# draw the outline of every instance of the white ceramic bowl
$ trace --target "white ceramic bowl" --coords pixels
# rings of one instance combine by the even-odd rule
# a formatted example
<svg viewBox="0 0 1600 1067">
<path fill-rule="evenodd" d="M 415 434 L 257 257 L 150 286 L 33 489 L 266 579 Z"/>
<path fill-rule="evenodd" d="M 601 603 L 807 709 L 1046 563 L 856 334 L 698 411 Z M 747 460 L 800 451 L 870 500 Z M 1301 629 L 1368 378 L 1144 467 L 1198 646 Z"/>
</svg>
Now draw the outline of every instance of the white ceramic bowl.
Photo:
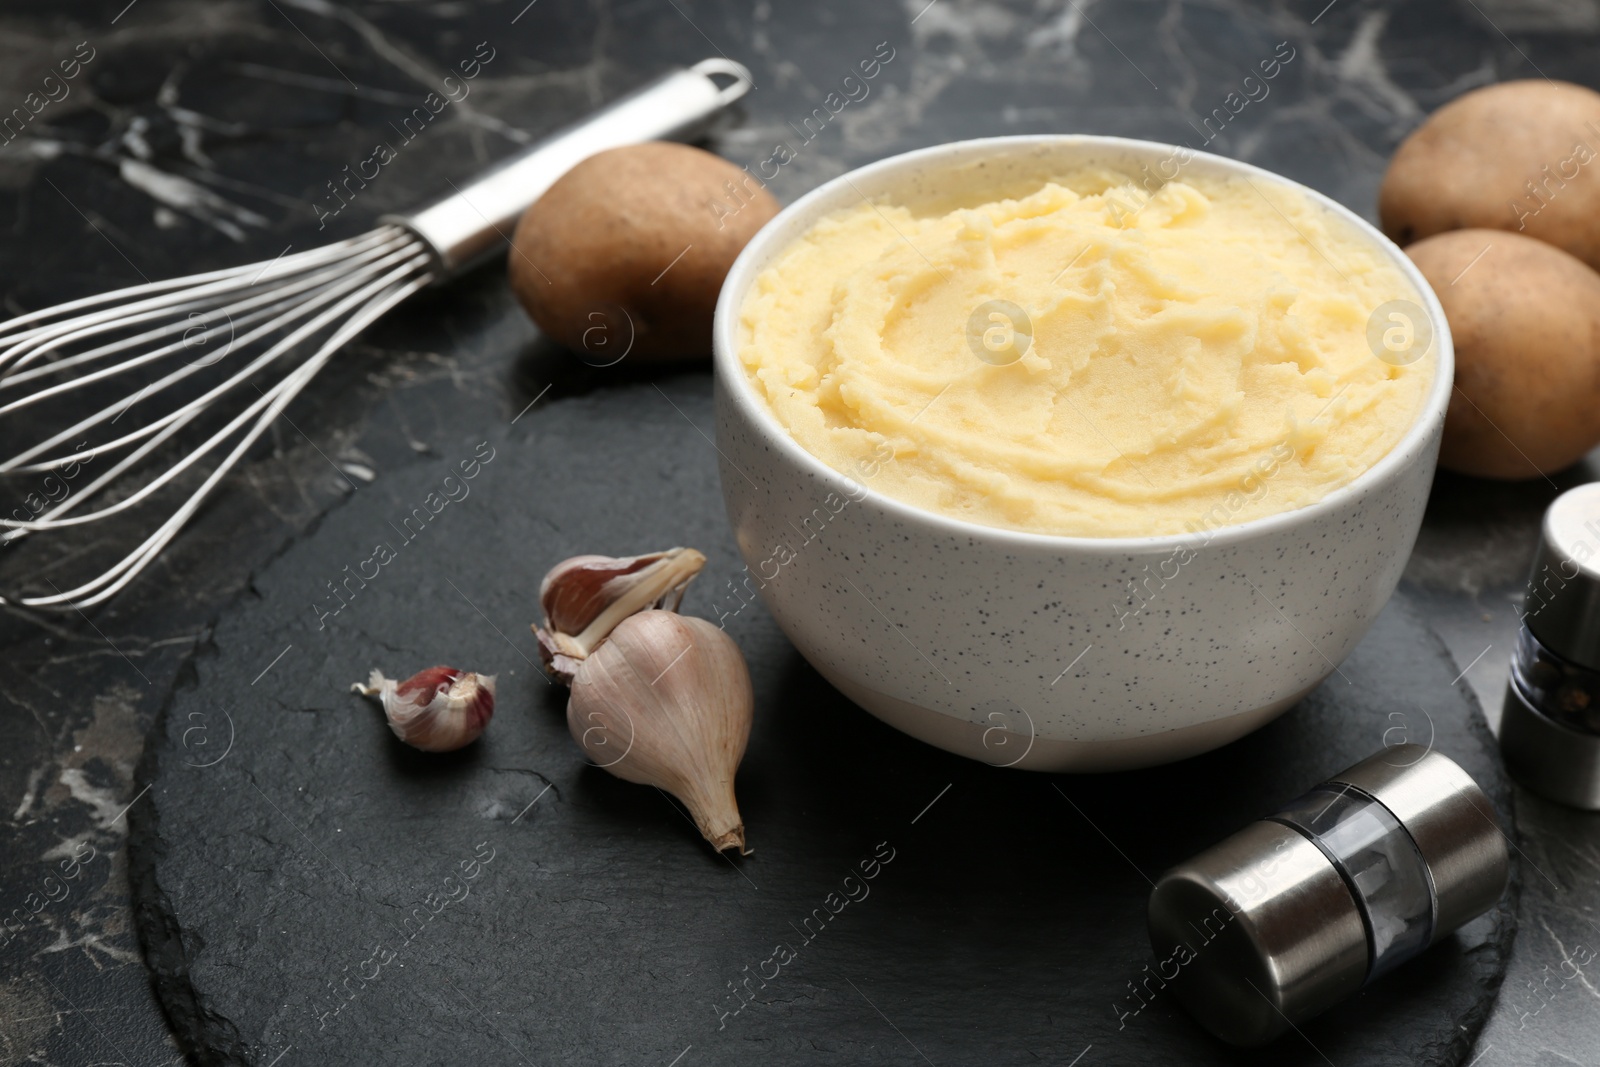
<svg viewBox="0 0 1600 1067">
<path fill-rule="evenodd" d="M 1350 653 L 1392 594 L 1419 530 L 1436 461 L 1453 374 L 1453 350 L 1444 314 L 1427 282 L 1399 249 L 1359 217 L 1313 190 L 1296 188 L 1364 234 L 1412 282 L 1434 327 L 1437 373 L 1419 418 L 1389 454 L 1361 476 L 1310 506 L 1219 529 L 1189 560 L 1173 553 L 1194 543 L 1193 535 L 1105 539 L 1037 535 L 966 523 L 887 498 L 829 468 L 795 442 L 753 389 L 738 357 L 740 308 L 755 277 L 821 216 L 869 198 L 915 199 L 937 191 L 955 168 L 1007 189 L 1098 163 L 1132 174 L 1172 156 L 1173 146 L 1108 137 L 1032 136 L 964 141 L 894 156 L 831 180 L 784 210 L 753 239 L 731 269 L 720 295 L 714 327 L 717 435 L 724 501 L 754 589 L 801 654 L 846 696 L 887 723 L 941 748 L 998 765 L 1056 771 L 1104 771 L 1167 763 L 1223 745 L 1270 721 L 1319 684 Z M 1292 182 L 1246 164 L 1196 152 L 1182 174 L 1248 176 L 1259 184 Z M 1138 614 L 1128 612 L 1126 586 L 1134 578 L 1156 594 Z"/>
</svg>

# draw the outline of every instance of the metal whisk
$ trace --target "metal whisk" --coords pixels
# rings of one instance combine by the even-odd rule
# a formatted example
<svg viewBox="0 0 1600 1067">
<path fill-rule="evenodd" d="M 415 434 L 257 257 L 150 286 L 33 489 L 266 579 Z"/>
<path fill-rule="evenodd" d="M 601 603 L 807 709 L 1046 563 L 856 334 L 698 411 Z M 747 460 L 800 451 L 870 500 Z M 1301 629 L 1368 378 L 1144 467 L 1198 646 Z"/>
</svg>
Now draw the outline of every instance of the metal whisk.
<svg viewBox="0 0 1600 1067">
<path fill-rule="evenodd" d="M 0 543 L 128 514 L 192 471 L 207 471 L 198 485 L 131 553 L 87 582 L 48 594 L 0 600 L 32 608 L 83 609 L 107 600 L 133 580 L 168 544 L 230 471 L 338 350 L 391 308 L 421 289 L 474 263 L 501 246 L 522 211 L 577 162 L 607 148 L 648 140 L 691 137 L 752 86 L 749 71 L 720 57 L 674 71 L 414 212 L 383 218 L 375 229 L 358 237 L 266 262 L 145 284 L 19 316 L 0 326 L 0 433 L 23 418 L 61 427 L 0 461 L 0 473 L 52 479 L 63 491 L 37 512 L 0 517 Z M 81 391 L 103 382 L 128 386 L 126 395 L 87 415 Z M 192 436 L 210 434 L 189 448 L 190 435 L 162 448 L 188 427 Z M 237 411 L 225 407 L 232 397 L 249 400 Z"/>
</svg>

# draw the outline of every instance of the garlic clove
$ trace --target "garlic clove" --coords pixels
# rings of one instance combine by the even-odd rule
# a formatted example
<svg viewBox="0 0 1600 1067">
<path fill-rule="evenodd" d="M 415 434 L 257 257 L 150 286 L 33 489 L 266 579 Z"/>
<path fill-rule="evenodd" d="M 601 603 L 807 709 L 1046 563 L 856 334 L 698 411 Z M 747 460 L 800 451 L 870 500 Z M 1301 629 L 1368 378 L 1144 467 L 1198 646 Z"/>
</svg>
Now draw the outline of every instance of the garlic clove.
<svg viewBox="0 0 1600 1067">
<path fill-rule="evenodd" d="M 571 634 L 581 632 L 616 596 L 606 594 L 605 587 L 613 581 L 638 575 L 665 557 L 666 553 L 657 552 L 629 557 L 610 557 L 591 554 L 572 557 L 551 568 L 541 581 L 540 600 L 546 628 Z"/>
<path fill-rule="evenodd" d="M 658 786 L 683 801 L 704 837 L 719 851 L 735 847 L 749 855 L 734 791 L 734 779 L 748 741 L 753 715 L 753 693 L 748 670 L 736 642 L 710 622 L 664 610 L 646 610 L 625 618 L 580 665 L 572 681 L 568 710 L 568 728 L 579 745 L 600 767 L 627 781 Z"/>
<path fill-rule="evenodd" d="M 577 664 L 594 651 L 623 619 L 648 608 L 678 607 L 689 582 L 700 572 L 706 561 L 704 555 L 693 549 L 677 547 L 665 551 L 621 558 L 587 555 L 570 558 L 552 568 L 541 581 L 540 600 L 544 615 L 543 625 L 534 627 L 544 661 L 552 673 L 569 682 Z"/>
<path fill-rule="evenodd" d="M 424 670 L 403 681 L 388 679 L 377 669 L 372 670 L 367 685 L 353 684 L 351 690 L 380 700 L 390 729 L 402 742 L 424 751 L 445 752 L 465 747 L 480 736 L 493 714 L 495 697 L 495 676 L 474 674 L 446 666 L 435 666 Z"/>
</svg>

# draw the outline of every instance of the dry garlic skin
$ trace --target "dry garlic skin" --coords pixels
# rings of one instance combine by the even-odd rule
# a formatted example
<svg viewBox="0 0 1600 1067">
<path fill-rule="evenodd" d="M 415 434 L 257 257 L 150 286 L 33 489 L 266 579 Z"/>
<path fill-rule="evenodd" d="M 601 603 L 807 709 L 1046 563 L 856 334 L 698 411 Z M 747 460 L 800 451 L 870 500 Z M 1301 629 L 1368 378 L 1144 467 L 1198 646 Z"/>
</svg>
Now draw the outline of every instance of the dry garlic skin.
<svg viewBox="0 0 1600 1067">
<path fill-rule="evenodd" d="M 1437 352 L 1380 360 L 1368 340 L 1369 317 L 1389 300 L 1422 301 L 1415 289 L 1367 236 L 1294 189 L 1266 179 L 1200 178 L 1167 183 L 1150 196 L 1123 175 L 1085 170 L 1022 197 L 922 213 L 891 203 L 864 204 L 824 217 L 759 276 L 741 307 L 741 359 L 756 390 L 797 443 L 832 467 L 877 491 L 927 510 L 978 523 L 1044 534 L 1098 537 L 1147 536 L 1215 528 L 1301 507 L 1350 482 L 1389 452 L 1418 417 L 1434 375 Z M 996 319 L 997 300 L 1022 311 Z"/>
</svg>

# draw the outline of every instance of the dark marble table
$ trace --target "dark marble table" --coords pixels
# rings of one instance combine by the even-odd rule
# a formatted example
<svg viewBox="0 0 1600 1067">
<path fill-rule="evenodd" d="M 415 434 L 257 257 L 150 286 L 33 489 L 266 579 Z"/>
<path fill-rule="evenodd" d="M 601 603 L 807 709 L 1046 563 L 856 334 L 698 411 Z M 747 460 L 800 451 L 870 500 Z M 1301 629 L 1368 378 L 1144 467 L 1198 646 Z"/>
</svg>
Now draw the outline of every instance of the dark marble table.
<svg viewBox="0 0 1600 1067">
<path fill-rule="evenodd" d="M 327 0 L 62 0 L 0 7 L 0 120 L 66 58 L 88 57 L 61 97 L 0 132 L 0 295 L 11 312 L 140 280 L 261 259 L 363 231 L 381 213 L 406 206 L 667 67 L 722 53 L 750 64 L 759 87 L 713 145 L 735 163 L 758 165 L 823 98 L 854 60 L 887 42 L 894 55 L 871 91 L 798 149 L 770 187 L 783 200 L 870 158 L 946 140 L 1004 133 L 1086 131 L 1201 144 L 1197 127 L 1256 63 L 1287 41 L 1294 54 L 1268 95 L 1237 115 L 1208 148 L 1259 163 L 1320 189 L 1369 216 L 1387 153 L 1431 109 L 1477 84 L 1541 76 L 1600 85 L 1600 2 L 1583 0 L 1093 2 L 1089 0 L 786 3 L 693 0 L 332 3 Z M 490 267 L 422 299 L 369 332 L 332 364 L 168 554 L 120 599 L 88 616 L 2 613 L 0 816 L 9 820 L 0 872 L 0 915 L 23 910 L 0 944 L 0 1059 L 7 1063 L 150 1064 L 181 1061 L 151 992 L 130 920 L 124 842 L 142 736 L 221 609 L 250 591 L 250 572 L 372 479 L 395 473 L 477 421 L 508 420 L 534 400 L 601 387 L 605 379 L 543 343 L 509 298 L 499 269 Z M 1527 864 L 1520 937 L 1499 1002 L 1470 1061 L 1488 1067 L 1596 1062 L 1600 1043 L 1600 976 L 1563 977 L 1600 942 L 1600 822 L 1519 794 L 1516 842 Z M 1494 722 L 1537 516 L 1559 489 L 1597 476 L 1585 466 L 1548 480 L 1501 486 L 1441 474 L 1407 579 Z M 326 185 L 482 41 L 493 54 L 472 89 L 350 203 L 331 199 Z M 98 533 L 0 549 L 0 581 L 67 574 Z"/>
</svg>

